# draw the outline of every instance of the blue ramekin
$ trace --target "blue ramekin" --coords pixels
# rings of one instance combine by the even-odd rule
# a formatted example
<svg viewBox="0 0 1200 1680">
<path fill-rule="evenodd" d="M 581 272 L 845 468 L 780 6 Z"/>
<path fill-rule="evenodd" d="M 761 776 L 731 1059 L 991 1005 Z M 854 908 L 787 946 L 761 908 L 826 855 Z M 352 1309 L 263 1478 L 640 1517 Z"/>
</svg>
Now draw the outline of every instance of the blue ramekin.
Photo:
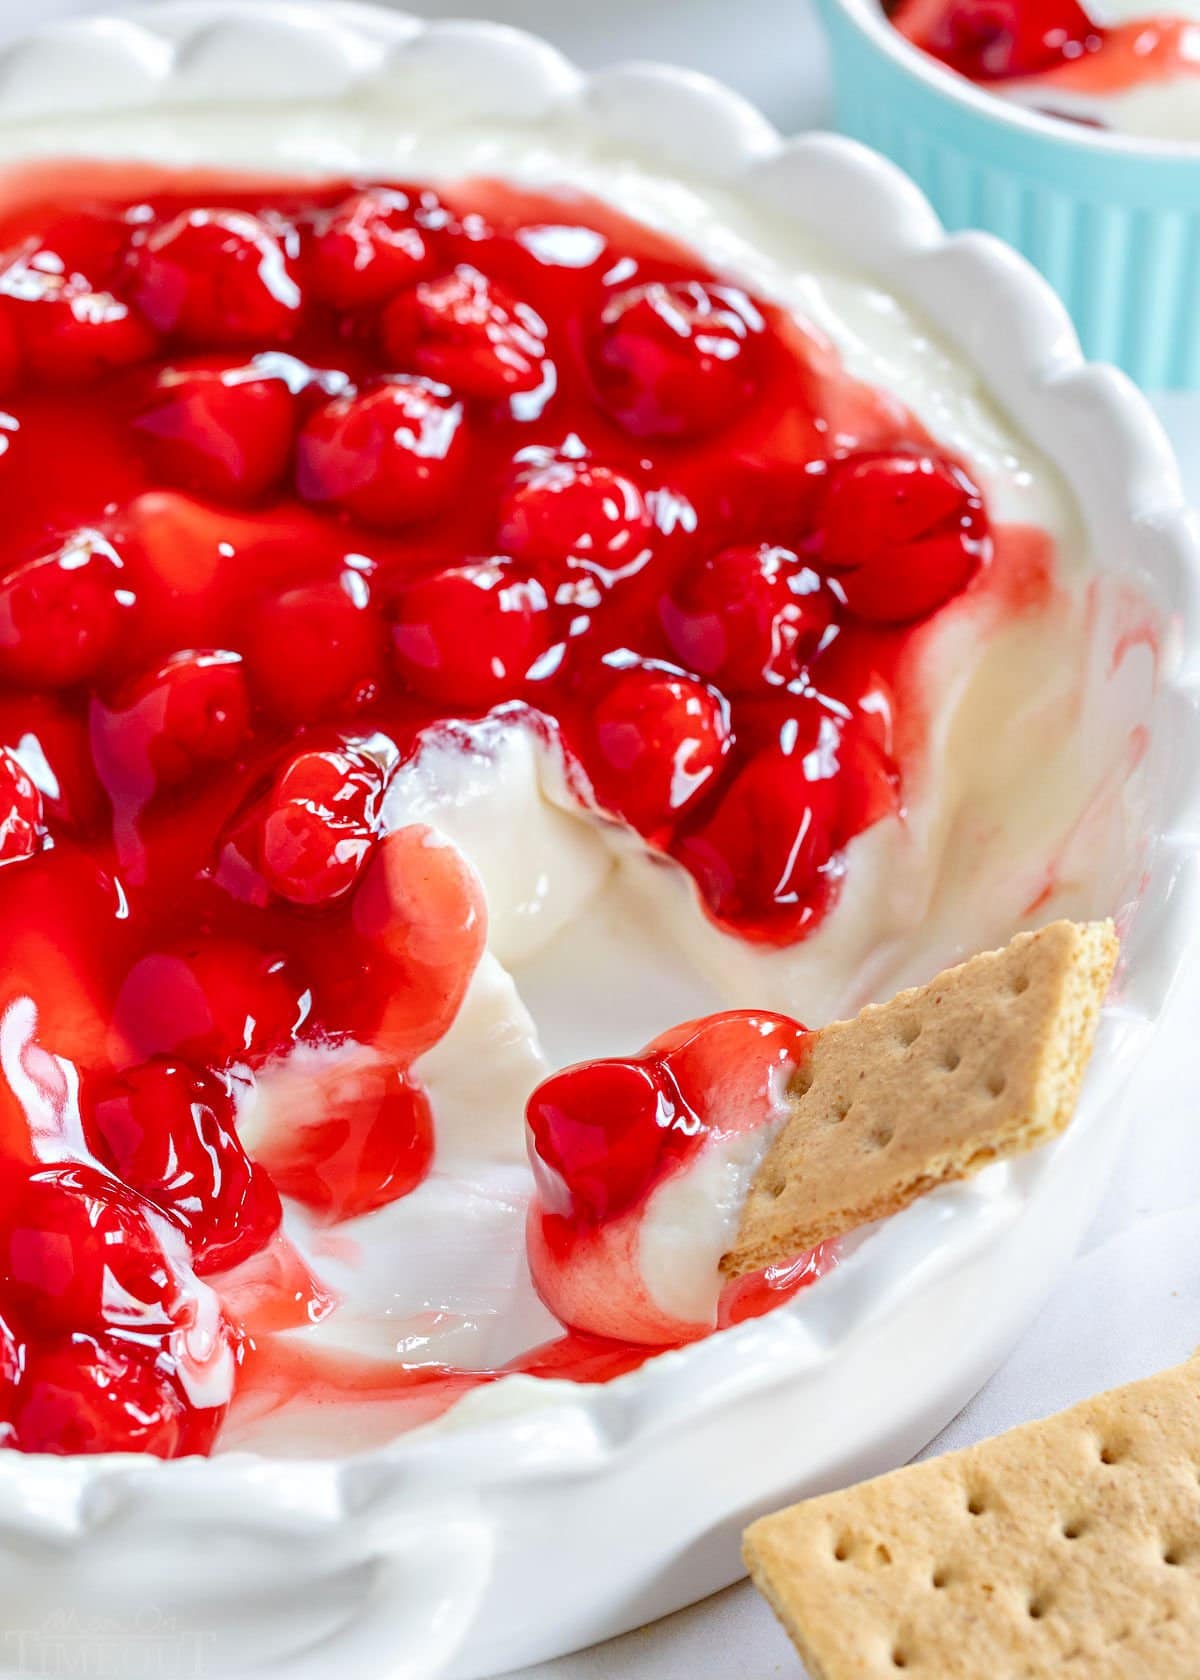
<svg viewBox="0 0 1200 1680">
<path fill-rule="evenodd" d="M 949 229 L 983 228 L 1013 244 L 1045 274 L 1069 306 L 1088 358 L 1117 363 L 1147 390 L 1200 389 L 1200 143 L 1140 139 L 1040 116 L 993 96 L 920 52 L 887 21 L 878 0 L 817 0 L 829 33 L 837 123 L 841 130 L 890 156 L 920 184 Z"/>
</svg>

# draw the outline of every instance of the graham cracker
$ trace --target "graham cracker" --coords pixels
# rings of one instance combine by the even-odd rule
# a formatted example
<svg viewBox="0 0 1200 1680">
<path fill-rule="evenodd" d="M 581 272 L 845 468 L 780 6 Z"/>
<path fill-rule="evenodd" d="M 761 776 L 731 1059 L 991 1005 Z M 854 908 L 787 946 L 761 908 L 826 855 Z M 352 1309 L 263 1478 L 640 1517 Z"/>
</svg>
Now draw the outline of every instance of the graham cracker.
<svg viewBox="0 0 1200 1680">
<path fill-rule="evenodd" d="M 793 1078 L 791 1114 L 758 1169 L 745 1203 L 736 1242 L 720 1263 L 727 1277 L 790 1260 L 819 1242 L 893 1214 L 937 1185 L 969 1176 L 993 1161 L 1025 1152 L 1060 1134 L 1071 1117 L 1118 951 L 1111 921 L 1081 924 L 1061 920 L 1033 933 L 1018 934 L 1004 950 L 978 955 L 932 981 L 814 1034 L 809 1058 Z"/>
<path fill-rule="evenodd" d="M 1196 1680 L 1200 1673 L 1200 1359 L 1182 1365 L 982 1443 L 761 1519 L 746 1533 L 744 1554 L 755 1584 L 779 1616 L 814 1680 L 991 1680 Z"/>
</svg>

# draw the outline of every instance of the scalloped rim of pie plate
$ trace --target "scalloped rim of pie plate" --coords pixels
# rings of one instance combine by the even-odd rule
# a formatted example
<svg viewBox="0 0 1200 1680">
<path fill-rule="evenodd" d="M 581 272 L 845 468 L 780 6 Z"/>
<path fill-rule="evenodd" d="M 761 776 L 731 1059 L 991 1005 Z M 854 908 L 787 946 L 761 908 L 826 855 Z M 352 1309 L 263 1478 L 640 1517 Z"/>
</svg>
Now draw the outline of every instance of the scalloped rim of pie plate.
<svg viewBox="0 0 1200 1680">
<path fill-rule="evenodd" d="M 375 7 L 188 3 L 50 25 L 0 53 L 0 148 L 44 122 L 193 106 L 278 105 L 297 131 L 270 164 L 304 171 L 303 112 L 332 99 L 405 100 L 405 88 L 445 89 L 461 116 L 537 127 L 572 120 L 606 155 L 651 158 L 655 168 L 751 195 L 777 217 L 798 219 L 833 251 L 933 318 L 1023 433 L 1055 463 L 1082 507 L 1095 559 L 1151 596 L 1170 627 L 1150 759 L 1158 820 L 1140 902 L 1127 927 L 1119 999 L 1107 1008 L 1076 1123 L 1055 1147 L 936 1194 L 869 1234 L 818 1287 L 767 1317 L 659 1359 L 603 1387 L 513 1377 L 468 1397 L 439 1422 L 353 1458 L 288 1460 L 233 1453 L 208 1460 L 0 1458 L 0 1519 L 11 1584 L 0 1588 L 0 1624 L 41 1605 L 120 1617 L 131 1608 L 130 1570 L 138 1570 L 143 1602 L 207 1641 L 212 1673 L 249 1674 L 283 1660 L 290 1675 L 326 1675 L 335 1661 L 356 1675 L 481 1675 L 546 1658 L 660 1616 L 735 1579 L 740 1526 L 790 1495 L 868 1476 L 918 1451 L 996 1368 L 1081 1238 L 1121 1137 L 1121 1090 L 1175 976 L 1185 947 L 1200 827 L 1200 669 L 1187 667 L 1199 549 L 1170 448 L 1144 398 L 1114 369 L 1085 365 L 1065 311 L 1030 266 L 988 235 L 946 236 L 922 194 L 890 163 L 854 143 L 823 134 L 786 141 L 733 92 L 687 71 L 638 63 L 586 77 L 540 40 L 496 25 L 424 22 Z M 47 1555 L 55 1557 L 53 1589 L 34 1586 Z"/>
</svg>

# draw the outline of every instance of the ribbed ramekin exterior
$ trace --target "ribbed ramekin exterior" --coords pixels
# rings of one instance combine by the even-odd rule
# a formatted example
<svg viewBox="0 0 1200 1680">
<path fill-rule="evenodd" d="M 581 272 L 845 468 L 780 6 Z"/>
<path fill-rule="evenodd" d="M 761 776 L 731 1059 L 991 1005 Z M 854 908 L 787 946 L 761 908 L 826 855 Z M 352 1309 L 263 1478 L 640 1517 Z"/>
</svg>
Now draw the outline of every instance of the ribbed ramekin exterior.
<svg viewBox="0 0 1200 1680">
<path fill-rule="evenodd" d="M 837 122 L 842 131 L 889 155 L 918 182 L 949 229 L 981 228 L 1003 238 L 1029 258 L 1055 286 L 1070 310 L 1088 358 L 1116 363 L 1147 389 L 1200 389 L 1200 145 L 1193 155 L 1080 143 L 1066 123 L 1035 129 L 1007 121 L 1000 101 L 995 115 L 956 100 L 950 77 L 922 77 L 882 48 L 844 0 L 819 0 L 830 36 Z"/>
</svg>

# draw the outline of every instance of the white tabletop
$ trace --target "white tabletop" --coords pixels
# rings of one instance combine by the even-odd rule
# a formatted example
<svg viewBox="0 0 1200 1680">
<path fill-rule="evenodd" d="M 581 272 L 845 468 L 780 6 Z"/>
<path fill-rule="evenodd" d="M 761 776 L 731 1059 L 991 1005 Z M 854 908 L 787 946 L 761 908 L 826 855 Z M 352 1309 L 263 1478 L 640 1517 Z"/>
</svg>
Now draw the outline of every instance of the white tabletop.
<svg viewBox="0 0 1200 1680">
<path fill-rule="evenodd" d="M 1181 979 L 1135 1087 L 1128 1141 L 1104 1205 L 1076 1261 L 1007 1363 L 930 1450 L 962 1445 L 1180 1359 L 1200 1341 L 1200 1083 L 1194 1071 L 1195 1023 L 1200 1012 L 1200 939 L 1196 958 Z M 588 67 L 630 57 L 669 59 L 716 74 L 748 95 L 783 129 L 811 126 L 825 115 L 824 59 L 820 35 L 806 0 L 624 0 L 413 0 L 413 8 L 432 15 L 482 15 L 537 30 Z M 764 1604 L 743 1584 L 655 1626 L 560 1661 L 525 1671 L 520 1680 L 756 1680 L 800 1674 L 798 1662 Z M 1200 503 L 1200 397 L 1157 398 L 1156 405 L 1178 448 L 1191 496 Z M 100 8 L 87 0 L 38 0 L 39 18 Z M 0 27 L 16 28 L 31 15 L 27 0 L 0 0 Z"/>
</svg>

